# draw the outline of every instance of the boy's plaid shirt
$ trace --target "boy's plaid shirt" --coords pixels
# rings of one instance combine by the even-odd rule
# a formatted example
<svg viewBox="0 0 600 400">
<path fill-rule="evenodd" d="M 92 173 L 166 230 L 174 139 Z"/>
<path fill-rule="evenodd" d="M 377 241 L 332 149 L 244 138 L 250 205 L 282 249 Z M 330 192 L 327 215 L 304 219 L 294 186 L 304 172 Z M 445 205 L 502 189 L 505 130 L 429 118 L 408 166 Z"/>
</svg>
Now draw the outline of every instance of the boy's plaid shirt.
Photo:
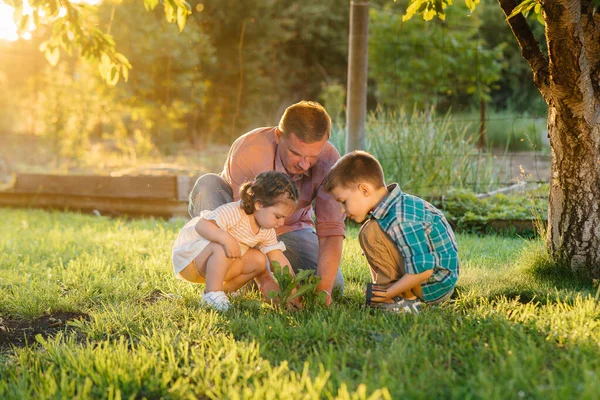
<svg viewBox="0 0 600 400">
<path fill-rule="evenodd" d="M 410 274 L 416 274 L 429 270 L 433 270 L 432 276 L 421 285 L 423 292 L 423 297 L 426 302 L 435 301 L 450 291 L 456 284 L 459 273 L 459 265 L 456 241 L 453 231 L 442 212 L 423 199 L 403 193 L 398 184 L 392 184 L 387 187 L 390 193 L 373 211 L 371 215 L 396 244 L 404 259 L 406 272 Z"/>
</svg>

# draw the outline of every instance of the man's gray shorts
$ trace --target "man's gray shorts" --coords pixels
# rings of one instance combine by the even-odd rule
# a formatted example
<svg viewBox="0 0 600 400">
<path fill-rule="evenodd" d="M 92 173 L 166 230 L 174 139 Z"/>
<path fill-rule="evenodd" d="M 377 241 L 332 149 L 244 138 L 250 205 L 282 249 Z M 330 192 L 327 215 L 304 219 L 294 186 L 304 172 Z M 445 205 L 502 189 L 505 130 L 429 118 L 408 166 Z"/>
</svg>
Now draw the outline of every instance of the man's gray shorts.
<svg viewBox="0 0 600 400">
<path fill-rule="evenodd" d="M 192 218 L 198 216 L 202 210 L 213 210 L 219 206 L 233 201 L 233 195 L 231 187 L 217 174 L 205 174 L 197 180 L 191 193 L 189 199 L 188 211 Z M 278 239 L 286 245 L 286 250 L 284 254 L 291 264 L 295 272 L 301 269 L 307 269 L 316 271 L 319 245 L 317 236 L 313 229 L 307 228 L 279 235 Z M 334 284 L 334 288 L 339 289 L 343 294 L 344 286 L 344 279 L 339 268 Z"/>
</svg>

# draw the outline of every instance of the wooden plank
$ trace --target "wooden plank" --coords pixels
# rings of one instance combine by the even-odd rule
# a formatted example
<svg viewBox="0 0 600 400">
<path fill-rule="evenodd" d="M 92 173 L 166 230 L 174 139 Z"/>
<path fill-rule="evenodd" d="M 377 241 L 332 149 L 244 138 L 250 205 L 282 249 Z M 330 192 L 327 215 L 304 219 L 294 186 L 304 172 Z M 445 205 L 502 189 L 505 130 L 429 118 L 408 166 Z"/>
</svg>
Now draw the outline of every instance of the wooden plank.
<svg viewBox="0 0 600 400">
<path fill-rule="evenodd" d="M 75 175 L 67 176 L 36 174 L 18 174 L 15 185 L 11 192 L 26 194 L 50 194 L 80 196 L 91 196 L 101 198 L 171 199 L 178 200 L 177 181 L 177 176 L 122 176 L 116 177 Z"/>
<path fill-rule="evenodd" d="M 132 215 L 139 216 L 180 217 L 189 218 L 187 207 L 187 202 L 183 202 L 175 200 L 155 199 L 121 199 L 66 195 L 46 194 L 31 194 L 4 192 L 0 192 L 0 206 L 4 206 L 24 208 L 42 208 L 46 209 L 75 210 L 90 212 L 96 211 L 103 215 Z"/>
</svg>

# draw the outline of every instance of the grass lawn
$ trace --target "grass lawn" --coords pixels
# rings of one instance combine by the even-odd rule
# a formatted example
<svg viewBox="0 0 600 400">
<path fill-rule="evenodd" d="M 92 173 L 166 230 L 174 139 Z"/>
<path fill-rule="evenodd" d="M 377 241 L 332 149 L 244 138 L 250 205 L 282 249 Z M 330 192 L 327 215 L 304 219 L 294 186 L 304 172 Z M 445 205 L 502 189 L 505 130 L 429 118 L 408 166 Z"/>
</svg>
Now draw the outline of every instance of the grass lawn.
<svg viewBox="0 0 600 400">
<path fill-rule="evenodd" d="M 233 299 L 234 309 L 221 315 L 199 307 L 201 288 L 172 278 L 169 250 L 183 220 L 169 222 L 155 219 L 124 220 L 78 214 L 0 208 L 0 399 L 47 398 L 126 398 L 297 399 L 337 398 L 342 399 L 494 398 L 595 399 L 600 391 L 600 308 L 593 298 L 595 289 L 549 267 L 540 242 L 513 237 L 458 235 L 463 270 L 453 303 L 412 315 L 389 314 L 362 309 L 363 290 L 369 275 L 356 239 L 356 229 L 350 229 L 345 245 L 342 267 L 347 281 L 346 294 L 329 309 L 283 314 L 260 302 L 256 293 Z"/>
</svg>

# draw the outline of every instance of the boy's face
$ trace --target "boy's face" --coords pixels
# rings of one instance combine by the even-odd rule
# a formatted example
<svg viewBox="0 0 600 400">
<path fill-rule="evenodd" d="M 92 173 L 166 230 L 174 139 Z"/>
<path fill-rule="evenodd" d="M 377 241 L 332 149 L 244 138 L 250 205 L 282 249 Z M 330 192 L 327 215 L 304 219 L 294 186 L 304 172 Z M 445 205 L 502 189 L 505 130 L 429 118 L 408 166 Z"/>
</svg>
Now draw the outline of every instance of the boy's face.
<svg viewBox="0 0 600 400">
<path fill-rule="evenodd" d="M 347 217 L 358 223 L 362 223 L 367 217 L 373 206 L 372 201 L 372 196 L 370 196 L 370 188 L 364 184 L 360 184 L 351 188 L 339 187 L 334 188 L 331 192 L 334 197 L 342 206 L 342 211 L 346 213 Z"/>
</svg>

